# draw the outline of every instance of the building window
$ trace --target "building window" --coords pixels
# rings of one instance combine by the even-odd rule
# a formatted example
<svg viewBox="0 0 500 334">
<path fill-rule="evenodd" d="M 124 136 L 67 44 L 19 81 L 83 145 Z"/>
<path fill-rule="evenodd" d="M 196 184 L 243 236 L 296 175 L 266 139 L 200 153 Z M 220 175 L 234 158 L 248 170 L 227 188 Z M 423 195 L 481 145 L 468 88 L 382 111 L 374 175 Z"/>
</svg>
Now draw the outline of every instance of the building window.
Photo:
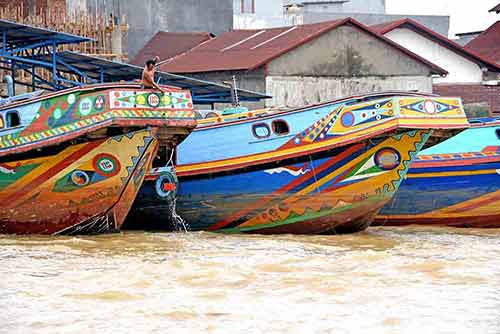
<svg viewBox="0 0 500 334">
<path fill-rule="evenodd" d="M 259 139 L 267 138 L 269 137 L 271 133 L 270 129 L 268 125 L 264 123 L 253 124 L 252 131 L 254 136 Z"/>
<path fill-rule="evenodd" d="M 241 8 L 241 13 L 244 14 L 255 14 L 255 0 L 240 0 Z"/>
<path fill-rule="evenodd" d="M 272 122 L 272 128 L 273 132 L 277 135 L 285 135 L 289 133 L 290 131 L 289 127 L 286 121 L 282 120 L 276 120 Z"/>
</svg>

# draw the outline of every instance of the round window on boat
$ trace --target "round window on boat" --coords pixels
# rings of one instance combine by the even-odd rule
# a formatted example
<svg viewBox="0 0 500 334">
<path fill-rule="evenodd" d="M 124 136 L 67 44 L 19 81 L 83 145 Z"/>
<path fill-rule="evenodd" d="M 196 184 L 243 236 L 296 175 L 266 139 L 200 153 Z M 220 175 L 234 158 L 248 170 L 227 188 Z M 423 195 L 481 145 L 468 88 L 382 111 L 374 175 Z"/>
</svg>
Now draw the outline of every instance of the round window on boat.
<svg viewBox="0 0 500 334">
<path fill-rule="evenodd" d="M 269 137 L 271 133 L 270 129 L 268 125 L 264 123 L 253 124 L 252 130 L 253 134 L 256 138 L 261 139 Z"/>
<path fill-rule="evenodd" d="M 210 112 L 208 113 L 207 113 L 205 117 L 206 119 L 211 118 L 219 117 L 219 114 L 218 114 L 214 112 Z"/>
<path fill-rule="evenodd" d="M 5 116 L 6 126 L 6 127 L 10 128 L 11 127 L 15 127 L 21 125 L 20 119 L 19 115 L 17 111 L 8 111 Z"/>
<path fill-rule="evenodd" d="M 500 128 L 495 130 L 497 138 L 500 139 Z"/>
<path fill-rule="evenodd" d="M 277 135 L 285 135 L 289 133 L 290 131 L 289 126 L 287 122 L 283 120 L 276 120 L 272 122 L 272 128 L 273 132 Z"/>
</svg>

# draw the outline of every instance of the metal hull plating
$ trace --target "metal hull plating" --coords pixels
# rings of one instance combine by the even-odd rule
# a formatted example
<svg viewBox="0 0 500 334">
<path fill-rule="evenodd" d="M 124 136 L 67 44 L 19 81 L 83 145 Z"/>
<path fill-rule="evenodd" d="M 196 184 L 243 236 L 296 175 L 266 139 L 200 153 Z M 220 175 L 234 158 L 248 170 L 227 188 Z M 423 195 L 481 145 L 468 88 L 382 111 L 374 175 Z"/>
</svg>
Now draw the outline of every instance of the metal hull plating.
<svg viewBox="0 0 500 334">
<path fill-rule="evenodd" d="M 500 227 L 500 149 L 497 131 L 500 131 L 500 126 L 498 122 L 474 127 L 443 143 L 423 152 L 412 165 L 406 179 L 402 184 L 399 191 L 391 202 L 383 208 L 376 220 L 376 224 L 399 225 L 419 224 L 464 227 Z"/>
<path fill-rule="evenodd" d="M 451 99 L 433 100 L 428 103 L 443 105 L 441 112 L 435 112 L 431 117 L 416 107 L 426 99 L 419 97 L 377 96 L 370 99 L 356 98 L 280 113 L 251 112 L 247 115 L 234 115 L 203 121 L 187 140 L 179 146 L 177 172 L 179 179 L 177 209 L 191 230 L 219 231 L 229 233 L 343 233 L 363 230 L 370 224 L 378 211 L 391 199 L 411 162 L 431 133 L 428 127 L 461 128 L 467 124 L 459 101 Z M 158 175 L 150 173 L 131 213 L 131 219 L 160 228 L 169 228 L 169 206 L 162 203 L 158 196 Z"/>
<path fill-rule="evenodd" d="M 157 148 L 157 141 L 151 137 L 150 131 L 145 130 L 125 135 L 70 146 L 57 154 L 45 157 L 4 163 L 0 164 L 0 233 L 27 234 L 67 234 L 100 233 L 119 230 L 134 200 L 146 172 L 150 167 Z"/>
</svg>

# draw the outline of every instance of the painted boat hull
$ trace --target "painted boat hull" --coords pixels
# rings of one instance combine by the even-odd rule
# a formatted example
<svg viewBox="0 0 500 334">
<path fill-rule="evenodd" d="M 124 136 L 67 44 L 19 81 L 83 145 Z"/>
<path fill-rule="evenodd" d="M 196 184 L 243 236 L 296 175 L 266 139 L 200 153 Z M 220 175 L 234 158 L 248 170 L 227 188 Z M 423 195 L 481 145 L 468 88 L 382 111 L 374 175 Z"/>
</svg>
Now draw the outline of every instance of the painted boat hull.
<svg viewBox="0 0 500 334">
<path fill-rule="evenodd" d="M 372 147 L 367 143 L 358 143 L 339 150 L 301 157 L 299 162 L 291 164 L 276 164 L 259 167 L 252 171 L 226 175 L 208 175 L 192 177 L 180 177 L 177 198 L 177 211 L 186 221 L 190 230 L 195 231 L 205 230 L 232 233 L 253 233 L 270 234 L 283 233 L 306 234 L 335 233 L 351 233 L 366 229 L 372 221 L 376 213 L 390 200 L 406 172 L 410 162 L 428 138 L 429 131 L 414 131 L 389 138 Z M 142 226 L 171 229 L 170 205 L 162 205 L 160 199 L 155 199 L 156 179 L 150 179 L 145 182 L 129 219 L 140 221 Z M 377 173 L 356 174 L 359 170 L 379 164 L 384 152 L 388 155 L 398 151 L 399 158 L 398 163 L 383 171 L 377 169 Z"/>
<path fill-rule="evenodd" d="M 393 225 L 397 226 L 415 224 L 448 226 L 455 227 L 500 228 L 500 147 L 496 144 L 499 140 L 495 132 L 500 129 L 498 125 L 493 125 L 476 127 L 465 131 L 455 138 L 450 139 L 449 143 L 445 142 L 428 151 L 424 151 L 411 166 L 406 179 L 393 199 L 381 211 L 375 221 L 375 225 Z"/>
<path fill-rule="evenodd" d="M 307 234 L 356 232 L 367 228 L 377 213 L 394 195 L 411 162 L 432 132 L 429 128 L 450 129 L 462 128 L 468 125 L 459 99 L 413 96 L 379 95 L 375 96 L 357 97 L 291 110 L 268 113 L 259 111 L 202 120 L 194 132 L 178 147 L 176 168 L 179 181 L 177 196 L 177 209 L 192 231 L 204 230 L 231 233 L 290 233 Z M 129 221 L 136 221 L 135 227 L 171 228 L 171 202 L 162 202 L 160 196 L 162 192 L 158 174 L 153 172 L 148 175 L 129 217 Z"/>
<path fill-rule="evenodd" d="M 151 167 L 151 163 L 157 148 L 157 140 L 153 138 L 149 129 L 124 135 L 69 146 L 55 155 L 19 161 L 11 161 L 0 164 L 0 233 L 19 234 L 76 234 L 105 233 L 119 230 L 133 202 L 146 173 Z"/>
<path fill-rule="evenodd" d="M 75 234 L 104 233 L 119 230 L 127 215 L 147 172 L 151 169 L 153 160 L 158 159 L 157 152 L 165 154 L 183 140 L 196 125 L 190 93 L 176 88 L 166 87 L 166 93 L 142 89 L 139 85 L 110 83 L 76 87 L 47 94 L 20 96 L 0 104 L 0 233 L 21 234 Z"/>
</svg>

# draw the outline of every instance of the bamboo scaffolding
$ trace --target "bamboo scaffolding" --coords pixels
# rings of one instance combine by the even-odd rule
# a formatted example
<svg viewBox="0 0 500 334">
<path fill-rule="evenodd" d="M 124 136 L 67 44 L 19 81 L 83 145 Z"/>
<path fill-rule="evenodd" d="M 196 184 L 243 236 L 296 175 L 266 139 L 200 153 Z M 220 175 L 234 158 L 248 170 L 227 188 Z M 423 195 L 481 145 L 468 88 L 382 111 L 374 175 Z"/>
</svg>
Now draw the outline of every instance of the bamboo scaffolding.
<svg viewBox="0 0 500 334">
<path fill-rule="evenodd" d="M 58 47 L 58 51 L 73 51 L 85 54 L 124 62 L 128 62 L 128 54 L 125 52 L 128 33 L 128 25 L 124 16 L 118 19 L 112 16 L 107 17 L 98 13 L 90 14 L 86 11 L 80 10 L 69 12 L 64 8 L 38 8 L 34 7 L 27 9 L 21 0 L 20 3 L 10 4 L 0 9 L 0 18 L 20 23 L 67 33 L 87 37 L 93 39 L 94 41 L 72 45 L 73 44 L 61 45 Z M 26 83 L 31 83 L 31 76 L 27 76 L 24 71 L 19 71 L 16 76 L 16 81 L 20 81 Z M 50 79 L 52 75 L 50 71 L 43 69 L 37 69 L 36 74 L 46 79 Z M 115 52 L 112 40 L 118 32 L 121 45 L 119 49 L 120 53 Z M 63 77 L 77 81 L 76 75 L 66 75 Z M 3 72 L 0 78 L 3 79 Z"/>
</svg>

